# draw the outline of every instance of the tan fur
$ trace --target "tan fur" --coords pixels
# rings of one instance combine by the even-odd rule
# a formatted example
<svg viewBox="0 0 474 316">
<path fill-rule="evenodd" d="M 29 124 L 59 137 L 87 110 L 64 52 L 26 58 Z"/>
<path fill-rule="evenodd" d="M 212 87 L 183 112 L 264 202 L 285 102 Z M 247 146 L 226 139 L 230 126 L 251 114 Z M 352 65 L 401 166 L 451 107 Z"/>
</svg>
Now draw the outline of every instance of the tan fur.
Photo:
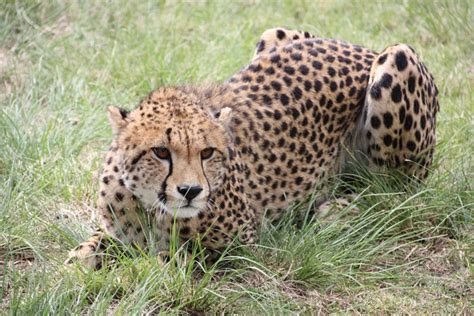
<svg viewBox="0 0 474 316">
<path fill-rule="evenodd" d="M 98 210 L 102 218 L 102 232 L 70 253 L 70 259 L 77 258 L 89 266 L 100 264 L 87 259 L 99 252 L 103 233 L 125 242 L 143 247 L 149 244 L 142 227 L 141 215 L 152 216 L 158 250 L 167 250 L 174 215 L 181 240 L 193 240 L 200 236 L 205 247 L 216 250 L 224 249 L 235 238 L 246 244 L 256 243 L 256 231 L 264 215 L 277 219 L 291 204 L 299 202 L 317 189 L 325 191 L 328 178 L 336 174 L 343 167 L 345 150 L 366 158 L 371 169 L 395 168 L 415 178 L 424 179 L 431 161 L 435 140 L 435 116 L 438 110 L 437 91 L 431 76 L 413 51 L 407 46 L 391 46 L 380 54 L 365 48 L 340 41 L 316 38 L 308 33 L 278 28 L 264 32 L 252 62 L 222 85 L 207 87 L 164 87 L 152 92 L 138 107 L 128 114 L 114 107 L 108 110 L 115 137 L 106 158 L 99 191 Z M 187 205 L 181 188 L 193 186 L 199 192 Z M 202 155 L 211 147 L 215 153 L 205 160 Z"/>
</svg>

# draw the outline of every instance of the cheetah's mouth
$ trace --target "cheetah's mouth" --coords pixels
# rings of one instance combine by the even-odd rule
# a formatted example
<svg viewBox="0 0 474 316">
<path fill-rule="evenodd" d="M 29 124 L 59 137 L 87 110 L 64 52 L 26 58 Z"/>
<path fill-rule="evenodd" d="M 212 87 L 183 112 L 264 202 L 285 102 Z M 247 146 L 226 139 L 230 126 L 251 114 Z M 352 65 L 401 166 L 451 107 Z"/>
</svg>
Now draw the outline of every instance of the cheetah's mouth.
<svg viewBox="0 0 474 316">
<path fill-rule="evenodd" d="M 173 196 L 168 195 L 161 191 L 158 195 L 158 205 L 161 210 L 169 214 L 178 218 L 187 218 L 196 216 L 207 207 L 207 200 L 202 198 L 197 200 L 195 199 L 189 201 L 185 199 L 180 199 Z"/>
<path fill-rule="evenodd" d="M 206 203 L 202 201 L 177 201 L 167 200 L 164 204 L 161 200 L 159 203 L 159 207 L 164 211 L 170 214 L 179 218 L 187 218 L 196 216 L 206 207 Z"/>
</svg>

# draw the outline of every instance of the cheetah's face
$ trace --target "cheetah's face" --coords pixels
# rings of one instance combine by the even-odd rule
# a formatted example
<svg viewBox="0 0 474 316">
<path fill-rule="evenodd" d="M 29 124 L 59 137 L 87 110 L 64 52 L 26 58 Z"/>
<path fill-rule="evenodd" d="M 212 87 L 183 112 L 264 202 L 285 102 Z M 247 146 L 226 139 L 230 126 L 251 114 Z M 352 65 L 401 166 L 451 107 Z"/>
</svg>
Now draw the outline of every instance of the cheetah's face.
<svg viewBox="0 0 474 316">
<path fill-rule="evenodd" d="M 219 188 L 226 170 L 229 148 L 229 138 L 224 125 L 230 117 L 230 108 L 224 108 L 217 118 L 203 110 L 196 104 L 186 98 L 156 98 L 152 95 L 149 99 L 144 101 L 141 106 L 129 114 L 114 107 L 109 108 L 109 117 L 115 131 L 120 160 L 119 167 L 124 185 L 140 200 L 144 207 L 150 210 L 159 209 L 180 217 L 191 217 L 206 209 L 213 192 Z"/>
</svg>

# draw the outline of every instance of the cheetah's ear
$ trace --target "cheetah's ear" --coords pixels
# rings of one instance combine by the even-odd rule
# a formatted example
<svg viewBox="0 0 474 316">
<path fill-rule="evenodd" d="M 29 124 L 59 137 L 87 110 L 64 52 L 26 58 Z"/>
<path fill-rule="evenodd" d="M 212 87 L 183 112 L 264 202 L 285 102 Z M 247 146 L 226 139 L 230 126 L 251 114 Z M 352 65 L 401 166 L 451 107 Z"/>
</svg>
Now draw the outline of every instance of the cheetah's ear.
<svg viewBox="0 0 474 316">
<path fill-rule="evenodd" d="M 127 119 L 129 112 L 125 109 L 113 106 L 109 106 L 108 109 L 108 117 L 114 134 L 118 134 L 118 133 L 121 129 L 127 125 L 128 121 Z"/>
<path fill-rule="evenodd" d="M 228 107 L 223 107 L 220 112 L 215 115 L 215 116 L 219 122 L 226 126 L 229 124 L 232 117 L 232 109 Z"/>
</svg>

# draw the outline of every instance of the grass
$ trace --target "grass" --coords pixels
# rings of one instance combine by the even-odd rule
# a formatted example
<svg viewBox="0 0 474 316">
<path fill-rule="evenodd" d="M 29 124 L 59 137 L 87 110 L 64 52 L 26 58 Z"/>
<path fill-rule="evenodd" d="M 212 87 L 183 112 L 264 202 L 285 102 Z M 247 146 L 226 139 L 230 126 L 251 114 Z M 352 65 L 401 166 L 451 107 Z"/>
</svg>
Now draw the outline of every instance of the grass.
<svg viewBox="0 0 474 316">
<path fill-rule="evenodd" d="M 473 188 L 474 126 L 473 10 L 469 0 L 384 2 L 342 1 L 216 1 L 189 3 L 158 1 L 75 2 L 71 1 L 15 1 L 5 0 L 0 13 L 0 279 L 1 314 L 152 313 L 270 313 L 417 313 L 468 314 L 473 312 L 474 192 Z M 183 264 L 179 255 L 162 268 L 151 253 L 138 253 L 118 258 L 119 264 L 111 268 L 93 272 L 66 271 L 62 264 L 68 249 L 88 236 L 94 226 L 91 217 L 97 191 L 97 177 L 103 155 L 111 139 L 111 132 L 106 119 L 106 106 L 112 104 L 131 108 L 148 92 L 160 85 L 224 81 L 250 60 L 257 38 L 264 30 L 276 26 L 303 29 L 323 37 L 339 38 L 380 50 L 391 43 L 404 42 L 415 48 L 434 75 L 440 92 L 441 111 L 438 117 L 438 144 L 432 173 L 424 185 L 402 191 L 389 176 L 359 173 L 355 186 L 361 194 L 358 204 L 361 212 L 354 214 L 348 209 L 324 218 L 295 221 L 292 211 L 278 223 L 265 223 L 257 251 L 238 249 L 222 259 L 219 265 L 207 267 L 195 262 Z"/>
</svg>

